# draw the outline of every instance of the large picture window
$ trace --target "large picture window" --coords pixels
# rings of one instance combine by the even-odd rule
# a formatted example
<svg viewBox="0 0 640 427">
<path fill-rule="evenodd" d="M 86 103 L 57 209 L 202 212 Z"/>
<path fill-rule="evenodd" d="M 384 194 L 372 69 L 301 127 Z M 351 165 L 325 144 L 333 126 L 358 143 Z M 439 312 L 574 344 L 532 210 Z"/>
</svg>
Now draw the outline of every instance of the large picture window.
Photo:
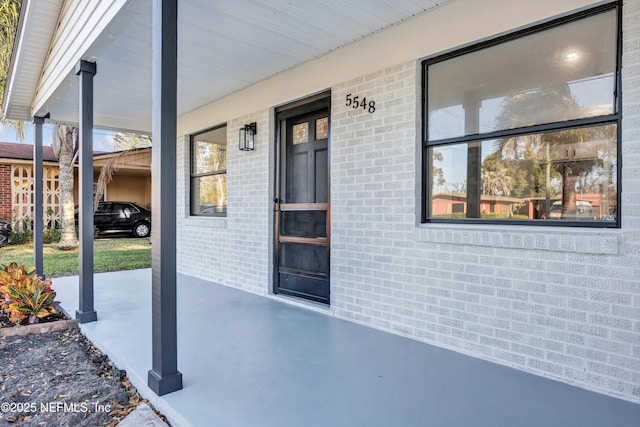
<svg viewBox="0 0 640 427">
<path fill-rule="evenodd" d="M 192 135 L 190 144 L 191 162 L 190 170 L 191 176 L 190 184 L 191 190 L 191 215 L 214 216 L 226 216 L 227 206 L 227 159 L 226 155 L 227 149 L 227 129 L 225 124 L 197 134 Z"/>
<path fill-rule="evenodd" d="M 592 10 L 424 61 L 425 116 L 423 164 L 423 221 L 440 222 L 462 221 L 471 222 L 503 221 L 515 223 L 609 227 L 618 226 L 619 194 L 618 151 L 620 110 L 618 10 L 615 4 Z"/>
</svg>

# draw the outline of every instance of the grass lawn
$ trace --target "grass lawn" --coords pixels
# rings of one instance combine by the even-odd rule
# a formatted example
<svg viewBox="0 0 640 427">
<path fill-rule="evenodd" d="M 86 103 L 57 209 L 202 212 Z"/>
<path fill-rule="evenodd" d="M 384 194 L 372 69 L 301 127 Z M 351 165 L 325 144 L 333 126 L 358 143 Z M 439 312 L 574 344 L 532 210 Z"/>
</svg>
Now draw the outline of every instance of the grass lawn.
<svg viewBox="0 0 640 427">
<path fill-rule="evenodd" d="M 149 238 L 113 238 L 105 239 L 101 238 L 94 241 L 94 272 L 114 271 L 147 268 L 151 267 L 151 247 Z M 60 251 L 56 249 L 56 244 L 44 244 L 44 271 L 47 277 L 54 277 L 78 274 L 78 250 L 70 251 Z M 34 264 L 33 256 L 33 243 L 23 245 L 10 245 L 0 248 L 0 264 L 4 265 L 13 262 L 29 266 Z"/>
</svg>

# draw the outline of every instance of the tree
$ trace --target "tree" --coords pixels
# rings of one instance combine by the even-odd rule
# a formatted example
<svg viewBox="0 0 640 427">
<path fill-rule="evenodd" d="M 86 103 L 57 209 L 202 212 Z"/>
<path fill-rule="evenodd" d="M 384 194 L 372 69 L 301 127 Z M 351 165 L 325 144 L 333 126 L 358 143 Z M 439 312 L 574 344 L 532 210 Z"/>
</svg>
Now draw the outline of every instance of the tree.
<svg viewBox="0 0 640 427">
<path fill-rule="evenodd" d="M 2 0 L 0 3 L 0 96 L 3 96 L 6 85 L 16 31 L 17 25 L 19 20 L 20 6 L 21 0 Z M 26 125 L 23 121 L 7 120 L 0 124 L 1 127 L 12 127 L 16 132 L 17 139 L 23 141 L 26 133 Z"/>
<path fill-rule="evenodd" d="M 498 168 L 483 171 L 482 182 L 482 195 L 501 196 L 510 196 L 513 188 L 512 181 L 507 170 L 503 167 L 498 167 Z"/>
<path fill-rule="evenodd" d="M 210 175 L 201 177 L 198 181 L 196 190 L 200 196 L 199 200 L 204 205 L 215 206 L 221 210 L 227 203 L 227 196 L 226 173 L 217 173 Z M 218 172 L 226 169 L 227 159 L 227 155 L 226 146 L 220 144 L 204 142 L 202 143 L 196 143 L 194 147 L 195 151 L 195 166 L 197 171 L 208 172 Z"/>
<path fill-rule="evenodd" d="M 430 150 L 431 155 L 429 157 L 431 173 L 431 180 L 433 187 L 441 187 L 445 184 L 444 171 L 442 167 L 436 167 L 434 162 L 442 162 L 444 157 L 442 151 Z"/>
<path fill-rule="evenodd" d="M 54 128 L 53 137 L 53 148 L 59 164 L 61 228 L 61 237 L 58 245 L 58 249 L 63 250 L 72 250 L 78 247 L 79 243 L 77 238 L 75 224 L 75 205 L 73 189 L 74 189 L 74 170 L 75 154 L 78 148 L 78 133 L 75 127 L 63 125 L 58 125 Z"/>
<path fill-rule="evenodd" d="M 146 134 L 139 134 L 127 132 L 119 132 L 114 135 L 113 140 L 115 151 L 122 151 L 134 149 L 147 147 L 151 146 L 151 136 Z"/>
<path fill-rule="evenodd" d="M 76 235 L 74 214 L 75 206 L 73 194 L 74 178 L 73 166 L 75 153 L 77 149 L 77 129 L 69 126 L 56 126 L 53 133 L 54 152 L 59 161 L 60 176 L 59 174 L 61 194 L 61 238 L 58 248 L 64 250 L 78 248 L 78 241 Z M 4 93 L 13 51 L 13 46 L 20 13 L 21 0 L 1 0 L 0 5 L 0 95 Z M 15 128 L 19 140 L 24 139 L 26 127 L 23 121 L 5 121 L 11 126 Z"/>
<path fill-rule="evenodd" d="M 19 18 L 21 0 L 2 0 L 0 3 L 0 95 L 3 95 L 8 75 L 8 71 L 10 66 L 16 30 Z"/>
<path fill-rule="evenodd" d="M 580 176 L 591 173 L 594 167 L 602 164 L 602 157 L 598 152 L 601 148 L 597 141 L 611 138 L 613 129 L 610 125 L 595 127 L 577 128 L 553 132 L 511 137 L 499 141 L 499 146 L 494 159 L 507 167 L 516 163 L 519 170 L 528 169 L 535 175 L 528 186 L 533 182 L 535 187 L 540 187 L 536 181 L 544 175 L 544 188 L 547 208 L 549 212 L 551 183 L 554 175 L 561 178 L 563 216 L 571 217 L 576 215 L 576 182 Z M 567 84 L 517 93 L 505 98 L 502 110 L 498 117 L 499 129 L 511 129 L 535 123 L 549 123 L 589 116 L 573 97 Z M 523 162 L 533 162 L 530 168 L 523 168 Z M 531 188 L 529 193 L 518 196 L 537 195 Z M 541 166 L 545 167 L 542 173 Z"/>
<path fill-rule="evenodd" d="M 151 136 L 144 134 L 139 134 L 120 132 L 115 134 L 113 139 L 114 147 L 118 152 L 115 156 L 111 157 L 107 163 L 102 167 L 96 184 L 96 190 L 94 196 L 94 211 L 97 210 L 98 205 L 106 190 L 107 185 L 111 182 L 115 173 L 123 166 L 127 165 L 127 151 L 151 146 Z"/>
<path fill-rule="evenodd" d="M 19 0 L 2 0 L 0 3 L 0 105 L 2 104 L 1 99 L 4 95 L 9 70 L 17 26 L 18 25 L 21 1 Z M 16 132 L 16 136 L 19 141 L 23 141 L 26 133 L 26 125 L 23 121 L 9 120 L 0 122 L 0 127 L 12 127 Z M 0 110 L 0 117 L 5 116 Z"/>
</svg>

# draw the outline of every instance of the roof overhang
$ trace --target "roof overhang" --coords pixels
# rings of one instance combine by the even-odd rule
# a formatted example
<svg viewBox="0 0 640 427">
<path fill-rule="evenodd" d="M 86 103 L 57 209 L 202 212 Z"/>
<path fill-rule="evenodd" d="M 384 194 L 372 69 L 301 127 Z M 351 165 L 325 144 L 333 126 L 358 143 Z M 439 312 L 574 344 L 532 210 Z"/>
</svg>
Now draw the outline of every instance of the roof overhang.
<svg viewBox="0 0 640 427">
<path fill-rule="evenodd" d="M 31 109 L 34 96 L 37 86 L 62 6 L 64 0 L 23 0 L 20 15 L 9 72 L 4 94 L 2 109 L 6 118 L 21 120 L 28 120 L 32 118 L 32 113 Z"/>
<path fill-rule="evenodd" d="M 178 87 L 177 112 L 190 124 L 190 112 L 207 105 L 225 106 L 224 115 L 215 114 L 219 122 L 270 106 L 288 102 L 302 95 L 325 90 L 335 84 L 391 66 L 495 35 L 535 21 L 599 3 L 593 0 L 568 0 L 561 2 L 546 2 L 542 12 L 536 2 L 497 0 L 486 0 L 480 8 L 475 0 L 329 0 L 319 2 L 280 0 L 248 0 L 228 1 L 191 0 L 178 2 Z M 97 63 L 97 71 L 94 80 L 94 126 L 98 128 L 151 132 L 152 7 L 149 0 L 104 0 L 93 2 L 81 0 L 24 0 L 25 4 L 15 47 L 4 106 L 6 118 L 26 120 L 49 113 L 53 123 L 74 124 L 78 122 L 78 78 L 75 74 L 75 66 L 79 59 Z M 463 69 L 465 81 L 477 88 L 480 71 Z M 269 104 L 260 103 L 257 94 L 269 94 Z M 488 29 L 484 20 L 493 20 Z M 337 63 L 342 69 L 334 72 Z"/>
<path fill-rule="evenodd" d="M 178 90 L 178 115 L 182 115 L 305 62 L 322 56 L 422 14 L 452 0 L 371 0 L 308 2 L 292 2 L 284 0 L 221 1 L 191 0 L 179 3 Z M 50 113 L 52 122 L 73 124 L 78 122 L 78 79 L 74 71 L 75 63 L 81 59 L 97 63 L 97 73 L 94 79 L 94 123 L 96 127 L 151 132 L 151 2 L 143 0 L 112 0 L 95 4 L 109 3 L 102 15 L 103 23 L 91 23 L 93 30 L 86 33 L 87 40 L 77 40 L 72 43 L 83 45 L 64 55 L 56 53 L 56 44 L 64 36 L 65 14 L 74 2 L 63 2 L 59 0 L 39 0 L 37 9 L 34 1 L 25 0 L 24 16 L 14 54 L 15 60 L 10 72 L 11 83 L 5 102 L 6 118 L 26 120 Z"/>
</svg>

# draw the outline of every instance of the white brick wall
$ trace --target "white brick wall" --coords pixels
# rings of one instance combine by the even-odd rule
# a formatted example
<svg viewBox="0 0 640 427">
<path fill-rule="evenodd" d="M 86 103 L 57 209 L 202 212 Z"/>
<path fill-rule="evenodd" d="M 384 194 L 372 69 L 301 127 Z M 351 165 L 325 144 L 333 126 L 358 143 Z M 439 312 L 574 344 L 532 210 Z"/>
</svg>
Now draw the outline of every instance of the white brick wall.
<svg viewBox="0 0 640 427">
<path fill-rule="evenodd" d="M 639 1 L 632 1 L 625 10 L 625 66 L 623 142 L 623 230 L 585 230 L 531 227 L 416 225 L 416 179 L 421 171 L 416 152 L 420 135 L 416 117 L 420 112 L 419 64 L 412 62 L 381 71 L 332 87 L 332 307 L 335 315 L 549 377 L 640 402 L 640 147 L 640 60 Z M 344 106 L 347 92 L 374 99 L 379 107 L 373 116 Z"/>
<path fill-rule="evenodd" d="M 177 185 L 179 205 L 177 215 L 177 259 L 179 272 L 262 294 L 266 294 L 269 268 L 269 231 L 271 227 L 269 212 L 271 205 L 269 197 L 269 127 L 268 112 L 264 111 L 235 119 L 227 122 L 227 182 L 228 202 L 226 218 L 189 217 L 189 146 L 188 137 L 178 139 L 178 154 Z M 254 151 L 239 151 L 238 146 L 238 129 L 249 122 L 257 122 L 257 132 Z M 216 126 L 219 122 L 212 122 L 210 126 Z"/>
<path fill-rule="evenodd" d="M 545 227 L 418 224 L 420 161 L 420 66 L 416 61 L 401 64 L 332 86 L 331 133 L 331 314 L 336 316 L 527 371 L 640 403 L 640 0 L 626 0 L 624 14 L 622 170 L 622 230 L 573 229 Z M 270 293 L 272 233 L 271 197 L 274 135 L 267 132 L 271 112 L 264 110 L 228 122 L 228 216 L 224 219 L 188 218 L 188 146 L 183 139 L 178 142 L 179 160 L 178 263 L 181 272 L 261 294 Z M 259 122 L 255 152 L 237 151 L 237 128 L 253 120 Z M 375 114 L 345 106 L 345 97 L 349 92 L 376 102 Z"/>
</svg>

